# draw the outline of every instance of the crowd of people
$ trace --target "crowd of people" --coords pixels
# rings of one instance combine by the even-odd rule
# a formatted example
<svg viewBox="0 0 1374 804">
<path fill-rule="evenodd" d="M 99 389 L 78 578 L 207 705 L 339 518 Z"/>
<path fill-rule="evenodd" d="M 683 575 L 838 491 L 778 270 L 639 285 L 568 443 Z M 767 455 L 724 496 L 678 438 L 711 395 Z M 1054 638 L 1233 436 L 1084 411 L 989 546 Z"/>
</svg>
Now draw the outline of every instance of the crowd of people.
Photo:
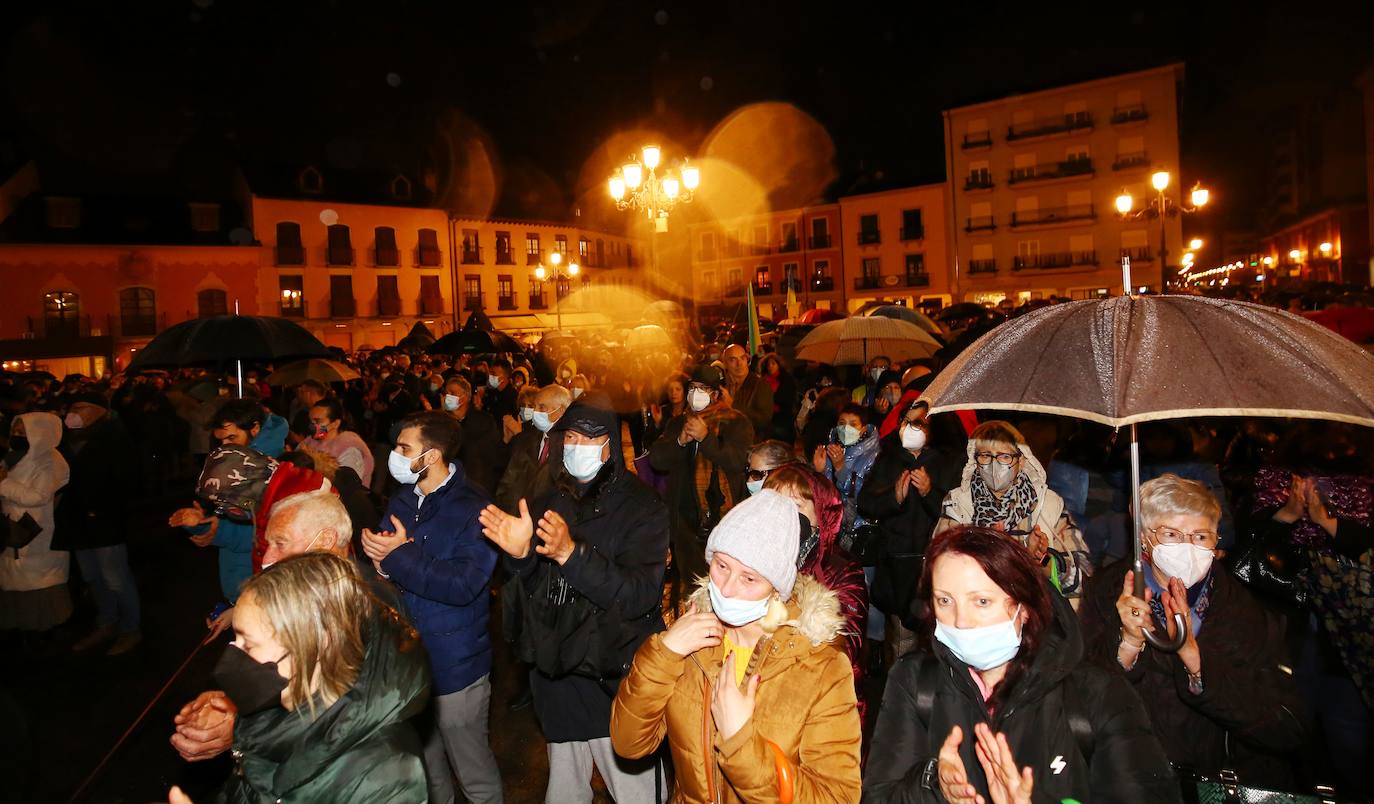
<svg viewBox="0 0 1374 804">
<path fill-rule="evenodd" d="M 168 521 L 216 562 L 223 605 L 207 628 L 233 632 L 206 690 L 178 712 L 170 742 L 187 762 L 232 752 L 235 767 L 220 800 L 502 802 L 504 783 L 489 739 L 493 710 L 532 705 L 548 748 L 547 802 L 592 801 L 594 772 L 615 801 L 1131 801 L 1179 801 L 1192 779 L 1234 772 L 1244 785 L 1289 791 L 1329 782 L 1353 797 L 1374 794 L 1371 637 L 1351 611 L 1372 602 L 1320 593 L 1342 570 L 1374 556 L 1369 435 L 1349 426 L 1237 419 L 1143 426 L 1144 595 L 1136 594 L 1122 442 L 1105 427 L 1036 415 L 1011 421 L 963 412 L 932 415 L 922 393 L 945 365 L 941 357 L 840 367 L 796 362 L 731 343 L 717 353 L 622 352 L 599 348 L 493 355 L 432 356 L 395 351 L 352 359 L 361 379 L 277 387 L 256 367 L 237 380 L 204 371 L 9 381 L 2 393 L 7 441 L 0 495 L 15 545 L 0 556 L 0 625 L 22 648 L 73 616 L 72 557 L 96 610 L 95 626 L 69 649 L 118 656 L 140 646 L 140 597 L 128 552 L 126 502 L 194 476 L 194 495 L 167 510 Z M 492 702 L 493 640 L 509 642 L 525 684 L 513 700 Z M 1243 568 L 1258 546 L 1302 558 L 1303 571 L 1258 582 Z M 1156 648 L 1176 617 L 1187 624 L 1181 650 Z"/>
</svg>

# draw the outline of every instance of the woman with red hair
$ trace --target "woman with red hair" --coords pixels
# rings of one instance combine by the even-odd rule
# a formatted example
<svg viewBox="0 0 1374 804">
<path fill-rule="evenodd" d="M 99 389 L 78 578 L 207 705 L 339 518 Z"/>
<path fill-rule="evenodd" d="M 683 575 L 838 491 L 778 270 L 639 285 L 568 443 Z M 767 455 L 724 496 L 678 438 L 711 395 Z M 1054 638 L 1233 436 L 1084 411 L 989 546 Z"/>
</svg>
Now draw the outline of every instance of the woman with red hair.
<svg viewBox="0 0 1374 804">
<path fill-rule="evenodd" d="M 1074 610 L 1050 585 L 1024 548 L 995 530 L 961 525 L 935 536 L 927 552 L 918 593 L 920 649 L 900 659 L 890 672 L 864 775 L 864 801 L 1008 802 L 1012 804 L 1069 799 L 1098 802 L 1180 802 L 1180 788 L 1140 700 L 1123 677 L 1088 662 Z"/>
</svg>

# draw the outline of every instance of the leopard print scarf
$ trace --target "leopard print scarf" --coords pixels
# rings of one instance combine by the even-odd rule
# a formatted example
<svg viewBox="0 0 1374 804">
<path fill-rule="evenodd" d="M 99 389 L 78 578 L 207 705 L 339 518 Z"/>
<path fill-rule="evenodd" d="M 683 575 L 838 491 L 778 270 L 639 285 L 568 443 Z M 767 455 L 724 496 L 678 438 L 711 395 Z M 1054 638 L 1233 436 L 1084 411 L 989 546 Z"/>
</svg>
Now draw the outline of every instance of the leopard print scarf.
<svg viewBox="0 0 1374 804">
<path fill-rule="evenodd" d="M 981 472 L 975 470 L 969 483 L 974 510 L 972 524 L 981 527 L 991 527 L 1000 522 L 1009 530 L 1017 529 L 1021 523 L 1029 518 L 1038 503 L 1038 495 L 1029 477 L 1024 471 L 1020 473 L 1009 491 L 999 499 L 984 482 Z"/>
</svg>

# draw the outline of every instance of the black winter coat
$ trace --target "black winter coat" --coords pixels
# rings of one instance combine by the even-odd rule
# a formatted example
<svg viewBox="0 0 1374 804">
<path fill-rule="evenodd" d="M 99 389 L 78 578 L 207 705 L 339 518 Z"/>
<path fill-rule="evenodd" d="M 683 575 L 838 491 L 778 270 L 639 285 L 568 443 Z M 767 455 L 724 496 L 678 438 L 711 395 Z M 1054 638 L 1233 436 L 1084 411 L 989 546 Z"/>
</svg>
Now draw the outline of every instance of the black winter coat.
<svg viewBox="0 0 1374 804">
<path fill-rule="evenodd" d="M 1088 661 L 1076 617 L 1068 602 L 1051 588 L 1054 617 L 1032 661 L 1001 708 L 990 716 L 968 668 L 937 641 L 932 640 L 938 679 L 928 723 L 922 723 L 916 705 L 921 651 L 906 655 L 891 669 L 864 773 L 863 802 L 942 802 L 937 774 L 932 774 L 929 789 L 921 784 L 927 762 L 934 759 L 954 726 L 959 725 L 965 735 L 959 750 L 968 778 L 986 800 L 991 801 L 984 771 L 974 751 L 973 726 L 982 721 L 1006 735 L 1018 766 L 1034 770 L 1033 801 L 1058 804 L 1065 797 L 1095 804 L 1125 803 L 1158 804 L 1181 801 L 1179 784 L 1158 741 L 1153 736 L 1144 707 L 1123 678 Z M 1071 730 L 1066 710 L 1075 712 L 1091 724 L 1091 738 L 1081 741 Z"/>
<path fill-rule="evenodd" d="M 1304 741 L 1303 708 L 1290 669 L 1283 618 L 1262 607 L 1225 568 L 1214 564 L 1212 598 L 1197 639 L 1201 657 L 1203 692 L 1197 696 L 1189 693 L 1187 673 L 1179 656 L 1146 648 L 1129 673 L 1116 660 L 1121 624 L 1115 605 L 1131 562 L 1121 561 L 1101 569 L 1090 578 L 1080 612 L 1089 654 L 1102 666 L 1124 675 L 1145 703 L 1155 731 L 1173 763 L 1214 778 L 1224 768 L 1235 771 L 1244 784 L 1274 789 L 1291 789 L 1291 768 L 1282 755 L 1299 749 Z"/>
<path fill-rule="evenodd" d="M 959 484 L 962 460 L 952 458 L 939 448 L 927 447 L 917 457 L 901 446 L 897 430 L 882 440 L 879 454 L 858 495 L 858 512 L 866 519 L 877 524 L 880 532 L 880 544 L 869 548 L 876 570 L 871 594 L 874 605 L 885 612 L 910 622 L 914 615 L 913 603 L 926 549 L 941 512 L 942 501 L 949 490 Z M 923 467 L 932 479 L 929 494 L 919 495 L 912 487 L 902 503 L 897 502 L 895 494 L 896 482 L 904 471 Z"/>
<path fill-rule="evenodd" d="M 468 479 L 488 495 L 494 495 L 507 463 L 507 447 L 502 437 L 500 424 L 487 412 L 470 407 L 466 416 L 461 422 L 463 439 L 457 456 L 466 470 Z"/>
<path fill-rule="evenodd" d="M 138 474 L 131 462 L 135 453 L 135 445 L 123 423 L 112 415 L 108 415 L 90 427 L 65 433 L 60 449 L 70 468 L 70 481 L 60 493 L 60 500 L 55 512 L 52 550 L 82 550 L 119 545 L 127 541 L 127 509 L 135 492 Z"/>
</svg>

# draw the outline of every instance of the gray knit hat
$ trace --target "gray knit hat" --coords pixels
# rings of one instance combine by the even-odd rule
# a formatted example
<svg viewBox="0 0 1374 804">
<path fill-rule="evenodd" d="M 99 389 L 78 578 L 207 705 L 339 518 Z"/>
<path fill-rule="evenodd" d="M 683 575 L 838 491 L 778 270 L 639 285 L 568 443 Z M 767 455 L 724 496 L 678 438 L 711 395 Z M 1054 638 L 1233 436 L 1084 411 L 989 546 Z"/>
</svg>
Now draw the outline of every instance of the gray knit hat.
<svg viewBox="0 0 1374 804">
<path fill-rule="evenodd" d="M 790 598 L 796 578 L 796 565 L 799 548 L 800 529 L 798 508 L 792 500 L 771 489 L 764 489 L 734 506 L 713 529 L 707 541 L 705 559 L 709 565 L 716 552 L 722 552 L 751 568 L 771 583 L 785 601 Z"/>
</svg>

